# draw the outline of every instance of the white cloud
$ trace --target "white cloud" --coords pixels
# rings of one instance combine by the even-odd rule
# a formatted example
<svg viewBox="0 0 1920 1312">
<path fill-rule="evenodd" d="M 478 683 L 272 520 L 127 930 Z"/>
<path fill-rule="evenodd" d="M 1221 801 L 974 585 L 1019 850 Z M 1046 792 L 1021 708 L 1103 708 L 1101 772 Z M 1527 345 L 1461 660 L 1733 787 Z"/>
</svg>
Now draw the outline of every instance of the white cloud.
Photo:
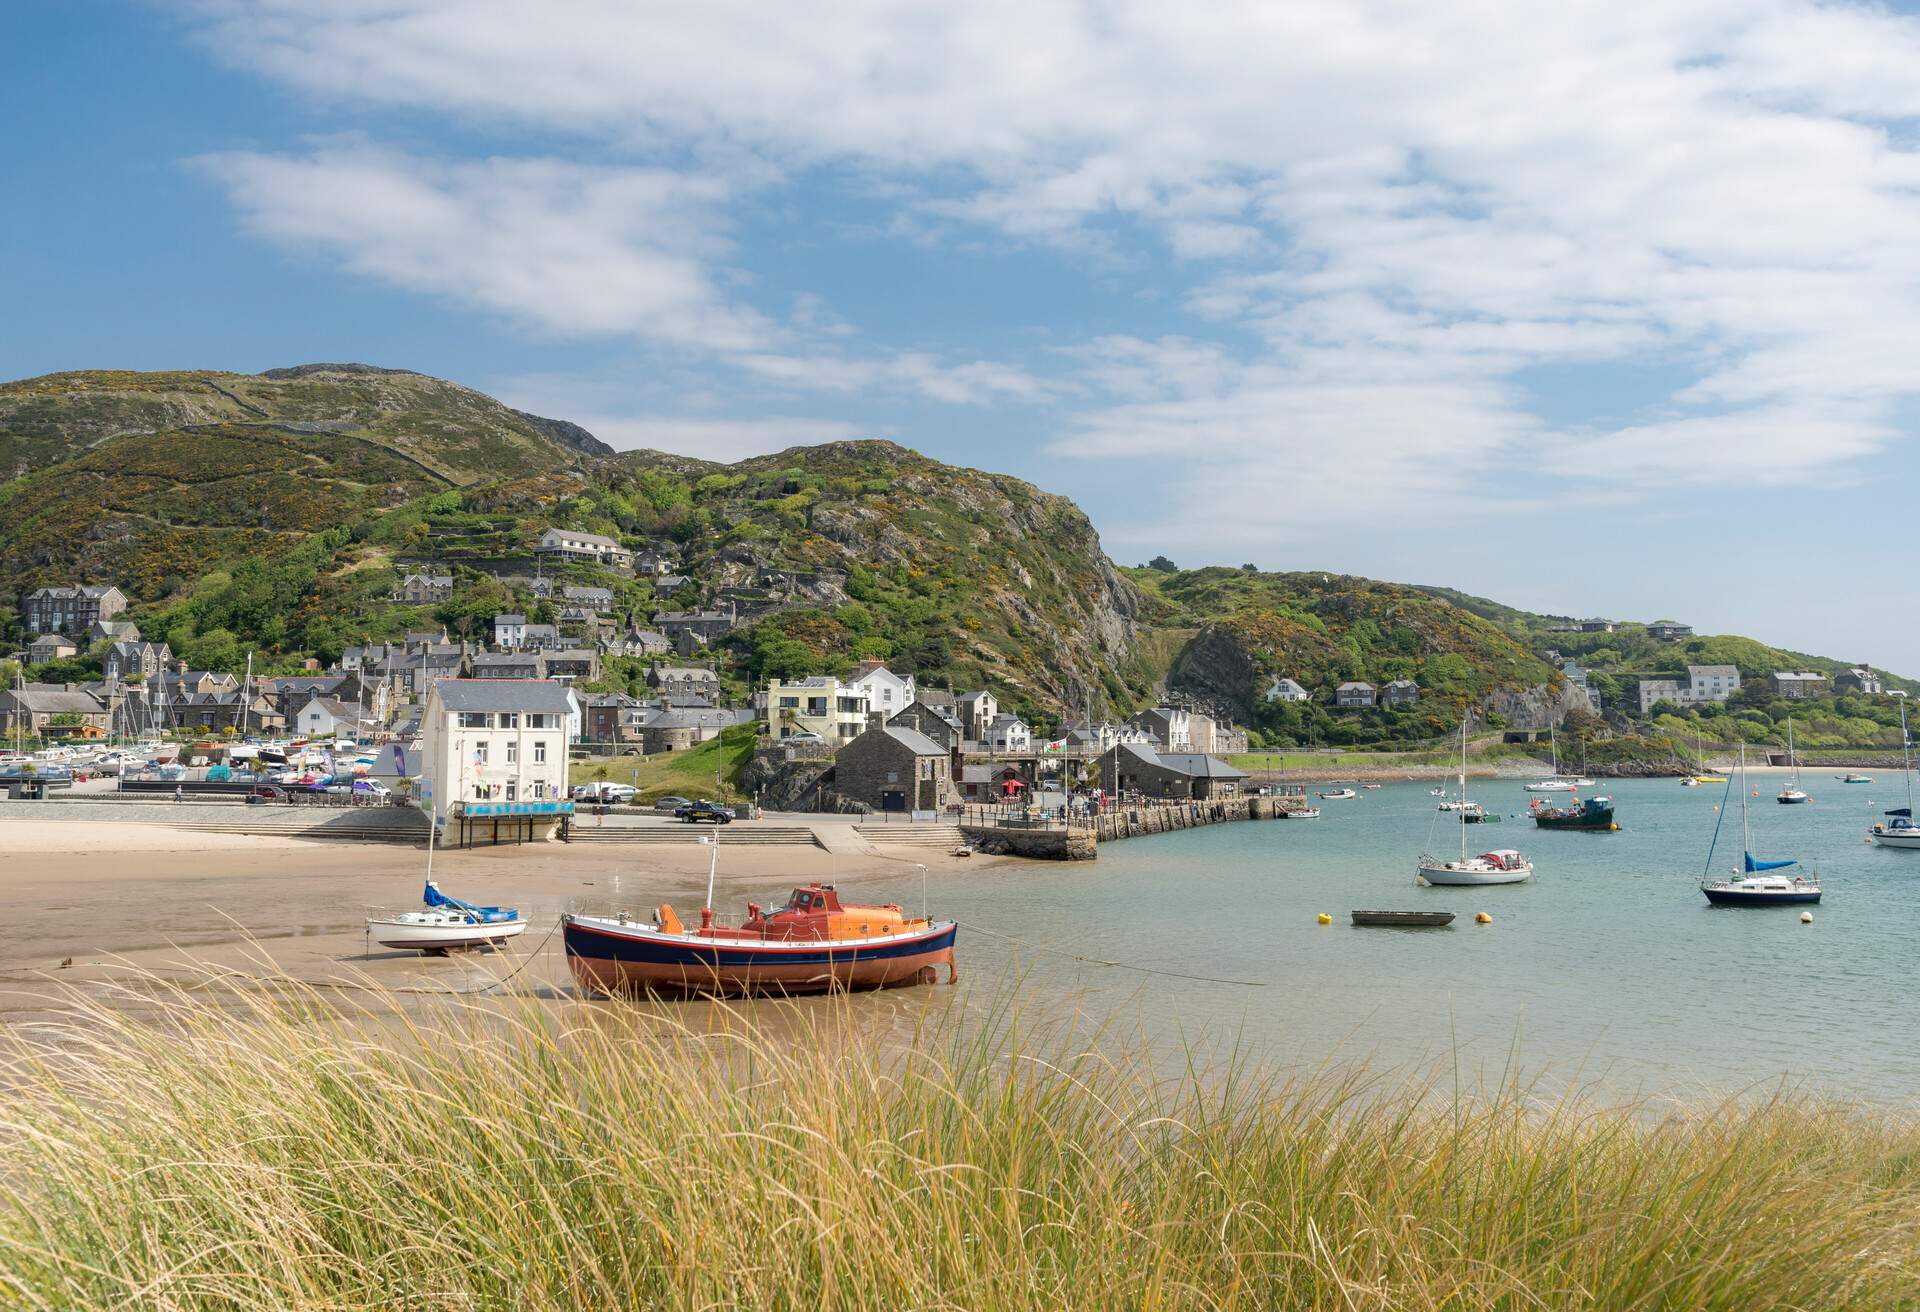
<svg viewBox="0 0 1920 1312">
<path fill-rule="evenodd" d="M 498 159 L 459 164 L 418 158 L 360 143 L 322 145 L 300 155 L 235 152 L 204 156 L 196 162 L 226 187 L 250 232 L 292 250 L 325 252 L 354 272 L 406 289 L 497 312 L 564 336 L 627 333 L 664 342 L 720 350 L 748 349 L 765 341 L 768 326 L 753 311 L 731 303 L 715 286 L 707 265 L 727 248 L 715 235 L 728 189 L 719 181 L 658 169 L 579 166 L 541 159 Z"/>
<path fill-rule="evenodd" d="M 953 403 L 1075 401 L 1056 450 L 1108 460 L 1181 457 L 1190 489 L 1254 513 L 1330 523 L 1391 498 L 1460 497 L 1476 472 L 1576 442 L 1595 477 L 1806 479 L 1872 456 L 1905 434 L 1896 420 L 1920 388 L 1905 361 L 1920 325 L 1920 161 L 1911 150 L 1920 21 L 1862 5 L 1700 0 L 1656 6 L 1366 3 L 1349 6 L 984 1 L 966 6 L 769 6 L 730 0 L 636 6 L 617 0 L 211 0 L 195 7 L 221 56 L 328 98 L 426 108 L 477 122 L 562 130 L 620 153 L 669 152 L 711 172 L 676 185 L 657 169 L 549 173 L 524 165 L 433 166 L 422 184 L 349 154 L 342 169 L 251 155 L 221 165 L 250 221 L 276 241 L 323 244 L 362 272 L 557 325 L 566 320 L 709 345 L 761 382 L 833 393 L 891 390 Z M 1172 322 L 1165 336 L 1081 342 L 1075 393 L 1018 361 L 954 363 L 904 341 L 856 350 L 827 305 L 806 301 L 779 331 L 714 291 L 712 226 L 733 195 L 722 181 L 763 167 L 798 176 L 813 164 L 853 165 L 871 202 L 891 193 L 901 231 L 951 241 L 957 223 L 1068 252 L 1120 250 L 1185 286 L 1185 308 L 1212 329 Z M 1687 365 L 1698 380 L 1617 430 L 1548 432 L 1507 379 L 1527 366 L 1649 357 Z M 543 310 L 532 285 L 557 280 L 573 310 Z M 431 235 L 451 222 L 466 256 L 450 256 Z M 363 203 L 312 194 L 342 181 Z M 500 272 L 523 244 L 544 258 Z"/>
</svg>

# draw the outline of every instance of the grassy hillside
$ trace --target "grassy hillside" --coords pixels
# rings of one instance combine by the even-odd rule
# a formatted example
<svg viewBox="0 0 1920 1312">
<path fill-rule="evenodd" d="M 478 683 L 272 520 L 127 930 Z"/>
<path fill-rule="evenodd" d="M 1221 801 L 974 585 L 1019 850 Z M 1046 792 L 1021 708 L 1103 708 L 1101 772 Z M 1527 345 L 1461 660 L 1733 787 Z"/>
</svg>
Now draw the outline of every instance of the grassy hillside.
<svg viewBox="0 0 1920 1312">
<path fill-rule="evenodd" d="M 191 435 L 207 425 L 272 427 L 292 425 L 308 430 L 356 435 L 417 463 L 424 471 L 458 485 L 566 466 L 584 455 L 608 450 L 583 430 L 519 413 L 476 391 L 424 375 L 363 365 L 310 365 L 253 375 L 211 371 L 76 371 L 0 384 L 0 471 L 17 475 L 95 450 L 125 434 L 167 435 L 191 445 Z"/>
</svg>

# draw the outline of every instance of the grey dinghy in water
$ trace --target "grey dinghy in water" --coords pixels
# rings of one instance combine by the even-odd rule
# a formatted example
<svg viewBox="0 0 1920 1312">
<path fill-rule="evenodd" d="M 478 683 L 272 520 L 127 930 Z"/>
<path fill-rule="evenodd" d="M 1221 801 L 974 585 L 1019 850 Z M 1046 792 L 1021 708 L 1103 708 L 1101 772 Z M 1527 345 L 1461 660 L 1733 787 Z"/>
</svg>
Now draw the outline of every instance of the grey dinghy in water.
<svg viewBox="0 0 1920 1312">
<path fill-rule="evenodd" d="M 1355 910 L 1350 913 L 1354 926 L 1421 927 L 1441 927 L 1449 924 L 1456 918 L 1456 913 L 1448 911 L 1379 911 Z"/>
</svg>

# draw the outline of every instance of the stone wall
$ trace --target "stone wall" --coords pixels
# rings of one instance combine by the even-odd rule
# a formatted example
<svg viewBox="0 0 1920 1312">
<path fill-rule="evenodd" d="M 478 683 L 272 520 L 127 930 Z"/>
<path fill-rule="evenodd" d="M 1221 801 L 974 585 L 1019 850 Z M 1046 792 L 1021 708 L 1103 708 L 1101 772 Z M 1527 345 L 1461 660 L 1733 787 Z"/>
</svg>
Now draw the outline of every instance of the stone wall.
<svg viewBox="0 0 1920 1312">
<path fill-rule="evenodd" d="M 962 833 L 970 846 L 985 855 L 1008 855 L 1041 860 L 1094 860 L 1098 854 L 1094 832 L 1086 827 L 1006 828 L 995 826 L 961 826 Z"/>
</svg>

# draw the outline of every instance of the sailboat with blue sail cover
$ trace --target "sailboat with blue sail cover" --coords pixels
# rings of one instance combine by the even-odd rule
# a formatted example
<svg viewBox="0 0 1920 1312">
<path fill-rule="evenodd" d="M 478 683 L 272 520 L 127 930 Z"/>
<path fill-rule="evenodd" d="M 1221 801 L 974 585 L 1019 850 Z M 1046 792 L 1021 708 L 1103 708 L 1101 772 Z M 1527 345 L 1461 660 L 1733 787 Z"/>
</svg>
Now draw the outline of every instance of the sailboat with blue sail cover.
<svg viewBox="0 0 1920 1312">
<path fill-rule="evenodd" d="M 1798 859 L 1759 859 L 1753 853 L 1744 744 L 1741 749 L 1738 775 L 1742 797 L 1743 852 L 1741 869 L 1729 878 L 1702 881 L 1701 890 L 1711 904 L 1718 906 L 1749 906 L 1798 905 L 1819 903 L 1822 891 L 1816 874 L 1797 874 Z M 1710 872 L 1725 811 L 1724 796 L 1707 859 L 1707 867 Z"/>
</svg>

